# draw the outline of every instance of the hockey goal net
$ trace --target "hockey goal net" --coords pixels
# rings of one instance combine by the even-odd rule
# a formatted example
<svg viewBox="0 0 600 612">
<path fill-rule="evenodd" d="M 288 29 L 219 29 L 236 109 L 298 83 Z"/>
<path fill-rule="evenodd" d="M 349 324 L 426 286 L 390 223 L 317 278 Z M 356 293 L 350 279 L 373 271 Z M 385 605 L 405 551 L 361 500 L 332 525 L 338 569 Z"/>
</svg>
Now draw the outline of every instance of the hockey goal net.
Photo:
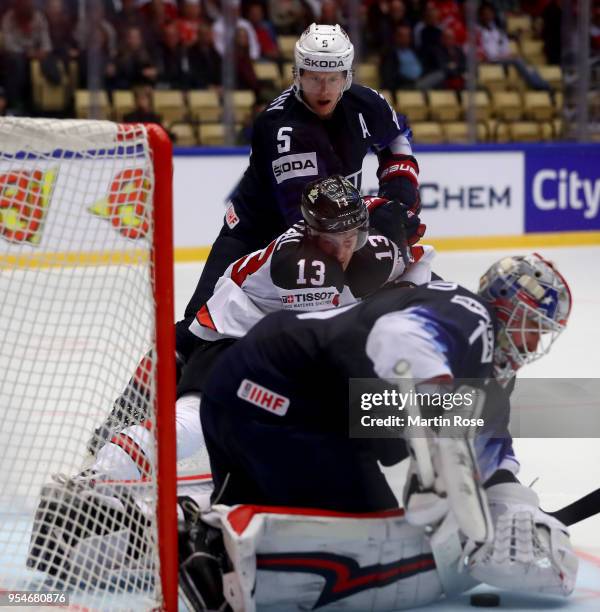
<svg viewBox="0 0 600 612">
<path fill-rule="evenodd" d="M 45 602 L 43 594 L 53 590 L 68 595 L 70 604 L 91 609 L 175 609 L 177 584 L 175 485 L 172 215 L 172 158 L 170 141 L 159 126 L 123 125 L 101 121 L 0 119 L 0 416 L 0 597 L 12 591 L 28 591 L 32 607 Z M 147 428 L 156 439 L 155 470 L 141 482 L 108 484 L 89 495 L 95 482 L 73 483 L 68 480 L 85 466 L 87 440 L 105 418 L 142 358 L 149 353 L 153 356 L 148 371 L 148 393 L 144 395 Z M 65 596 L 55 602 L 66 606 Z M 114 505 L 113 492 L 121 502 Z"/>
</svg>

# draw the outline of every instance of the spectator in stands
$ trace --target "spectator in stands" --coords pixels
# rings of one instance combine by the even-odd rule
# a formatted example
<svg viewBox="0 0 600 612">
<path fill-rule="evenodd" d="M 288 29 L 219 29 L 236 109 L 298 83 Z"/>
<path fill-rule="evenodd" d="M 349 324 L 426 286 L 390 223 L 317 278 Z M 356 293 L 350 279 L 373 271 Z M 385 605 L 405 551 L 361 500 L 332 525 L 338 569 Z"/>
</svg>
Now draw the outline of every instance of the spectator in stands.
<svg viewBox="0 0 600 612">
<path fill-rule="evenodd" d="M 54 57 L 63 63 L 64 67 L 67 68 L 70 61 L 78 59 L 79 53 L 79 47 L 76 39 L 75 32 L 74 22 L 70 14 L 65 7 L 64 0 L 46 0 L 45 7 L 45 13 L 49 28 L 49 33 Z M 98 5 L 102 8 L 102 4 Z"/>
<path fill-rule="evenodd" d="M 200 0 L 184 0 L 182 4 L 181 15 L 177 21 L 177 25 L 181 42 L 184 47 L 191 47 L 197 40 L 199 26 L 204 22 Z"/>
<path fill-rule="evenodd" d="M 281 56 L 277 40 L 277 34 L 273 25 L 265 16 L 264 7 L 260 2 L 253 2 L 247 6 L 247 19 L 251 24 L 256 34 L 260 49 L 260 58 L 264 59 L 279 62 L 281 61 Z"/>
<path fill-rule="evenodd" d="M 439 26 L 439 13 L 434 1 L 428 1 L 424 9 L 423 19 L 416 24 L 413 31 L 413 35 L 415 47 L 419 50 L 420 55 L 423 60 L 425 69 L 428 70 L 434 66 L 435 62 L 434 55 L 436 51 L 441 46 L 442 30 Z"/>
<path fill-rule="evenodd" d="M 125 38 L 122 45 L 119 50 L 116 62 L 116 88 L 121 89 L 128 89 L 137 84 L 154 84 L 158 75 L 158 70 L 155 61 L 146 46 L 140 29 L 136 27 L 129 27 L 125 33 Z"/>
<path fill-rule="evenodd" d="M 9 76 L 6 80 L 6 85 L 10 106 L 19 110 L 31 109 L 31 103 L 30 60 L 43 61 L 52 50 L 51 42 L 47 20 L 41 11 L 34 8 L 33 0 L 13 0 L 12 7 L 4 15 L 2 22 L 2 42 L 5 53 L 5 60 Z"/>
<path fill-rule="evenodd" d="M 526 65 L 522 59 L 513 55 L 511 51 L 508 36 L 498 25 L 494 8 L 489 2 L 484 2 L 479 9 L 479 24 L 477 30 L 479 57 L 484 61 L 501 64 L 505 66 L 510 65 L 514 66 L 520 75 L 530 88 L 550 91 L 550 86 L 533 67 Z"/>
<path fill-rule="evenodd" d="M 341 8 L 336 0 L 321 0 L 318 4 L 318 11 L 315 11 L 318 23 L 329 25 L 339 24 L 346 29 L 345 17 L 344 19 Z"/>
<path fill-rule="evenodd" d="M 201 24 L 198 30 L 198 38 L 195 44 L 188 49 L 188 55 L 190 70 L 190 83 L 192 89 L 201 89 L 214 88 L 220 91 L 222 80 L 222 61 L 220 56 L 214 47 L 212 29 L 207 24 Z"/>
<path fill-rule="evenodd" d="M 124 115 L 122 120 L 126 123 L 155 123 L 161 125 L 161 117 L 153 111 L 153 96 L 152 87 L 145 85 L 141 85 L 134 88 L 134 101 L 135 105 L 134 110 Z"/>
<path fill-rule="evenodd" d="M 147 31 L 146 32 L 147 23 L 146 19 L 138 9 L 136 3 L 137 0 L 121 0 L 121 8 L 116 17 L 114 22 L 118 30 L 119 38 L 124 37 L 127 30 L 132 27 L 138 27 L 143 34 L 146 40 L 149 35 Z M 145 41 L 148 45 L 148 40 Z"/>
<path fill-rule="evenodd" d="M 407 25 L 412 30 L 412 26 L 408 20 L 406 4 L 405 0 L 390 0 L 389 7 L 389 19 L 385 21 L 382 42 L 386 46 L 394 44 L 395 34 L 398 25 Z"/>
<path fill-rule="evenodd" d="M 88 53 L 93 59 L 93 64 L 97 69 L 96 77 L 100 82 L 96 83 L 95 86 L 111 91 L 114 87 L 114 80 L 117 72 L 116 63 L 116 54 L 115 41 L 110 39 L 109 32 L 104 26 L 102 22 L 90 23 L 91 29 L 85 34 L 85 49 L 86 53 L 81 53 L 79 57 L 79 84 L 81 88 L 86 88 L 90 87 Z"/>
<path fill-rule="evenodd" d="M 453 31 L 456 44 L 463 45 L 466 43 L 466 27 L 463 9 L 464 3 L 457 2 L 456 0 L 434 0 L 439 14 L 440 26 L 443 30 L 449 29 Z"/>
<path fill-rule="evenodd" d="M 382 88 L 391 90 L 400 89 L 427 89 L 437 86 L 443 82 L 445 78 L 444 74 L 440 72 L 425 74 L 422 63 L 420 59 L 412 45 L 412 34 L 410 26 L 401 24 L 396 26 L 394 33 L 394 46 L 382 56 L 380 67 L 380 75 Z"/>
<path fill-rule="evenodd" d="M 462 47 L 458 46 L 455 41 L 453 30 L 444 30 L 442 33 L 441 44 L 435 47 L 432 54 L 431 72 L 441 72 L 444 76 L 444 81 L 442 85 L 446 89 L 460 90 L 464 89 L 465 81 L 464 77 L 466 70 L 466 57 Z"/>
<path fill-rule="evenodd" d="M 117 33 L 114 27 L 106 17 L 103 5 L 99 2 L 95 2 L 89 6 L 87 15 L 77 23 L 75 34 L 76 41 L 80 50 L 83 51 L 88 49 L 88 45 L 91 35 L 91 30 L 99 29 L 103 31 L 106 47 L 105 53 L 112 61 L 116 57 L 118 48 L 117 41 Z"/>
<path fill-rule="evenodd" d="M 178 15 L 178 5 L 177 0 L 137 0 L 137 5 L 142 14 L 149 20 L 151 20 L 157 15 L 161 15 L 161 19 L 165 21 L 169 21 L 177 19 Z"/>
<path fill-rule="evenodd" d="M 255 72 L 250 54 L 250 44 L 247 30 L 243 27 L 237 27 L 235 35 L 235 51 L 236 73 L 236 89 L 249 90 L 253 91 L 258 98 L 260 88 L 258 79 Z"/>
<path fill-rule="evenodd" d="M 239 0 L 229 0 L 233 3 L 231 9 L 234 14 L 233 18 L 236 25 L 236 30 L 242 29 L 246 30 L 248 41 L 249 58 L 254 61 L 260 59 L 260 48 L 257 36 L 251 24 L 248 20 L 244 19 L 239 16 Z M 225 21 L 223 15 L 213 23 L 212 27 L 213 31 L 214 45 L 218 53 L 223 56 L 225 52 L 226 33 L 225 32 Z"/>
<path fill-rule="evenodd" d="M 187 89 L 189 86 L 189 63 L 187 53 L 181 42 L 178 25 L 174 20 L 165 25 L 162 35 L 162 40 L 159 47 L 159 52 L 157 60 L 158 74 L 156 85 L 158 88 L 169 89 Z"/>
<path fill-rule="evenodd" d="M 541 36 L 544 42 L 544 50 L 548 64 L 560 64 L 562 52 L 562 15 L 561 0 L 550 0 L 542 12 L 542 29 Z"/>
<path fill-rule="evenodd" d="M 268 0 L 268 13 L 278 33 L 284 35 L 298 35 L 315 20 L 314 14 L 308 3 L 304 0 Z"/>
</svg>

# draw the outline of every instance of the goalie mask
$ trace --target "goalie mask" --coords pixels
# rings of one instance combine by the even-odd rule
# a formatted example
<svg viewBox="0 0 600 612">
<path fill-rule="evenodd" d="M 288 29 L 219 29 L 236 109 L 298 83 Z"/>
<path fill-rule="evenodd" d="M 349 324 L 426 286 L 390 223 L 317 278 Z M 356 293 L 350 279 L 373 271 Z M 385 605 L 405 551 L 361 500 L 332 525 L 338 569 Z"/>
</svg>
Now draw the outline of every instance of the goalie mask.
<svg viewBox="0 0 600 612">
<path fill-rule="evenodd" d="M 304 102 L 300 93 L 303 88 L 300 77 L 307 71 L 330 73 L 346 72 L 345 81 L 338 100 L 345 91 L 350 88 L 352 81 L 352 65 L 354 58 L 354 48 L 346 32 L 338 25 L 320 25 L 312 23 L 303 33 L 295 44 L 294 87 L 297 97 Z"/>
<path fill-rule="evenodd" d="M 494 264 L 480 279 L 479 295 L 491 303 L 500 324 L 500 329 L 497 335 L 494 357 L 494 366 L 496 378 L 503 384 L 509 381 L 520 367 L 537 359 L 547 353 L 558 336 L 565 328 L 572 304 L 570 290 L 565 280 L 552 264 L 544 259 L 538 253 L 532 255 L 507 257 Z"/>
<path fill-rule="evenodd" d="M 351 233 L 357 233 L 355 251 L 363 247 L 367 241 L 369 225 L 369 214 L 366 204 L 357 189 L 346 179 L 340 176 L 335 175 L 330 177 L 311 182 L 304 189 L 301 200 L 301 213 L 306 223 L 308 235 L 313 236 L 327 235 L 329 239 L 343 239 Z"/>
</svg>

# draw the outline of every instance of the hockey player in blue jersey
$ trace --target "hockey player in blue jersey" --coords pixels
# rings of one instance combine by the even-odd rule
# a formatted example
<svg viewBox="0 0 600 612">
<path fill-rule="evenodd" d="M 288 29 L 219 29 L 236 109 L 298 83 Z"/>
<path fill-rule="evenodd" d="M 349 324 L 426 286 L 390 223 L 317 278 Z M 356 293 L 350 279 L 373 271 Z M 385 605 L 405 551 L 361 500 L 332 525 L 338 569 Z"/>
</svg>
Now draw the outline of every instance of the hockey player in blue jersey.
<svg viewBox="0 0 600 612">
<path fill-rule="evenodd" d="M 363 159 L 369 151 L 375 151 L 379 159 L 378 178 L 382 203 L 371 215 L 371 225 L 393 241 L 399 240 L 399 222 L 408 220 L 406 214 L 409 209 L 416 215 L 410 219 L 408 242 L 416 242 L 423 230 L 418 217 L 420 206 L 417 187 L 419 167 L 413 155 L 410 141 L 411 133 L 404 116 L 398 115 L 381 95 L 369 88 L 353 83 L 354 47 L 340 25 L 312 25 L 301 36 L 295 46 L 294 84 L 272 102 L 255 120 L 249 165 L 228 204 L 222 229 L 214 244 L 194 294 L 185 310 L 185 321 L 178 322 L 177 331 L 178 350 L 183 354 L 192 339 L 188 333 L 189 324 L 203 303 L 208 300 L 218 279 L 233 260 L 264 246 L 301 218 L 299 206 L 301 194 L 306 182 L 336 174 L 345 176 L 360 190 Z"/>
<path fill-rule="evenodd" d="M 536 254 L 499 260 L 482 278 L 478 295 L 452 283 L 436 281 L 420 288 L 383 290 L 363 303 L 338 311 L 298 314 L 283 312 L 266 316 L 246 337 L 222 354 L 204 388 L 201 418 L 212 467 L 216 496 L 220 504 L 278 507 L 273 511 L 287 516 L 285 508 L 310 507 L 330 512 L 377 513 L 383 521 L 388 510 L 397 506 L 396 498 L 377 464 L 389 465 L 409 456 L 404 439 L 354 439 L 348 437 L 348 382 L 350 378 L 391 379 L 398 375 L 397 364 L 408 363 L 414 380 L 444 381 L 449 386 L 458 379 L 478 379 L 488 402 L 492 399 L 506 411 L 504 423 L 496 423 L 491 438 L 484 433 L 475 448 L 484 489 L 478 507 L 462 482 L 451 482 L 455 476 L 439 473 L 442 444 L 430 446 L 436 471 L 434 482 L 427 490 L 421 481 L 419 459 L 413 457 L 404 495 L 408 523 L 440 529 L 453 516 L 458 553 L 449 571 L 436 556 L 438 571 L 424 565 L 419 589 L 407 586 L 401 608 L 421 605 L 457 588 L 456 568 L 459 556 L 472 578 L 502 587 L 568 595 L 573 589 L 578 565 L 563 524 L 540 510 L 537 495 L 517 481 L 518 466 L 506 427 L 509 409 L 507 388 L 519 368 L 544 354 L 566 326 L 572 301 L 566 282 L 551 264 Z M 298 589 L 294 601 L 313 606 L 315 594 Z M 481 538 L 470 536 L 471 526 L 481 518 L 487 531 Z M 266 593 L 268 597 L 286 601 L 283 587 L 281 593 Z M 289 528 L 298 535 L 297 547 L 304 546 L 295 522 Z M 348 592 L 348 609 L 358 609 L 351 599 L 357 592 Z M 442 549 L 448 552 L 449 535 L 446 528 Z M 430 514 L 437 498 L 441 514 Z M 464 502 L 450 492 L 463 491 Z M 246 590 L 244 597 L 252 599 L 255 591 Z M 279 571 L 294 572 L 293 566 L 288 565 Z M 231 524 L 223 518 L 225 533 Z M 465 459 L 458 457 L 457 472 Z M 283 523 L 279 523 L 278 534 L 284 533 Z"/>
</svg>

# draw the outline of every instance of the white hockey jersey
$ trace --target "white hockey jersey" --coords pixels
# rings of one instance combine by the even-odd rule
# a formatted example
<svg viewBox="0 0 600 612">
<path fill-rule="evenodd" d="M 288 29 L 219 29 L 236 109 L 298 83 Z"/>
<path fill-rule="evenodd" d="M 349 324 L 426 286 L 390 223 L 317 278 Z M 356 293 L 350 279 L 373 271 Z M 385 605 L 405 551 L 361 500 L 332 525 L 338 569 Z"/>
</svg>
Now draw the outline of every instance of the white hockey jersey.
<svg viewBox="0 0 600 612">
<path fill-rule="evenodd" d="M 433 246 L 415 246 L 411 248 L 411 263 L 407 270 L 398 247 L 383 235 L 369 235 L 366 245 L 354 254 L 345 272 L 337 260 L 321 251 L 313 240 L 305 235 L 303 221 L 293 226 L 264 248 L 244 256 L 231 264 L 217 283 L 213 295 L 198 312 L 189 330 L 200 338 L 211 341 L 226 337 L 239 338 L 268 313 L 281 310 L 318 311 L 355 303 L 387 283 L 400 280 L 416 284 L 428 282 L 431 277 L 431 261 L 434 255 Z"/>
</svg>

